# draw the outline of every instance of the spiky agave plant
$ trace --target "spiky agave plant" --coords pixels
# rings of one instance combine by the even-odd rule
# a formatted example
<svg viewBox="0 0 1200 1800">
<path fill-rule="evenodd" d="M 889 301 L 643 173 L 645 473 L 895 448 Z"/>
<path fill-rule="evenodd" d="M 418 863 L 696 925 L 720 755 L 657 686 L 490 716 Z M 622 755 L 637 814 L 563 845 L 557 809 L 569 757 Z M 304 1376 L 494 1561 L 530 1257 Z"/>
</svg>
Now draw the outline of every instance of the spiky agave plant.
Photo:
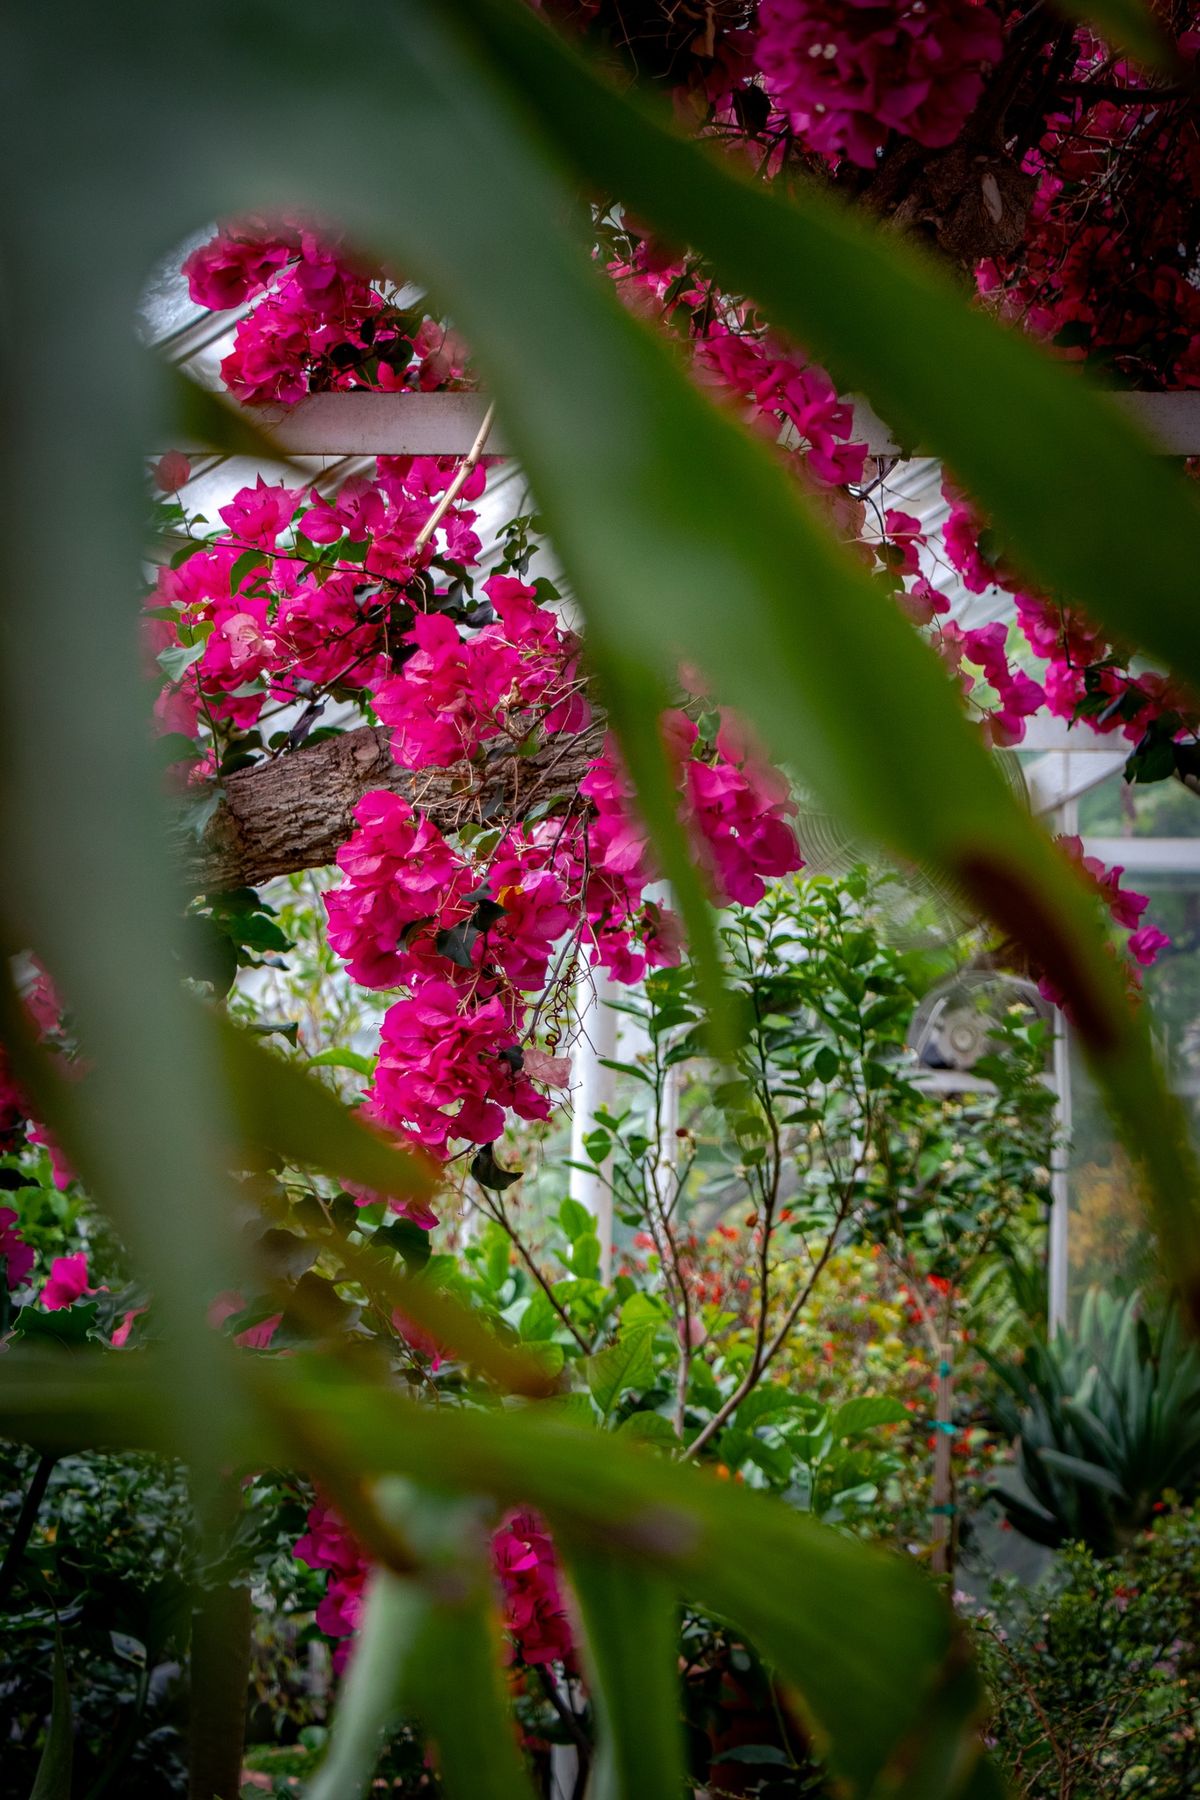
<svg viewBox="0 0 1200 1800">
<path fill-rule="evenodd" d="M 1150 1323 L 1138 1292 L 1122 1301 L 1094 1287 L 1087 1294 L 1075 1332 L 1059 1331 L 1051 1341 L 1035 1340 L 1018 1366 L 983 1352 L 1002 1385 L 995 1407 L 998 1423 L 1015 1440 L 1016 1468 L 993 1489 L 1013 1526 L 1035 1542 L 1053 1546 L 1080 1540 L 1102 1556 L 1121 1549 L 1149 1522 L 1155 1505 L 1168 1491 L 1189 1500 L 1200 1490 L 1200 1350 L 1186 1335 L 1177 1308 L 1168 1307 L 1157 1324 Z"/>
</svg>

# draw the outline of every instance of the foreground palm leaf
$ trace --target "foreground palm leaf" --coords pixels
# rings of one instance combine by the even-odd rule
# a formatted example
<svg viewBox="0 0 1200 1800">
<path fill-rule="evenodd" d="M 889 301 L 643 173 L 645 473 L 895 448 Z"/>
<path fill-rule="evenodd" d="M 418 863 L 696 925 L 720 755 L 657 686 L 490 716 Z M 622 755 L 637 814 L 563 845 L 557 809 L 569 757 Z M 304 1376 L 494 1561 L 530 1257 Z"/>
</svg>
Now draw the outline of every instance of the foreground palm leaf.
<svg viewBox="0 0 1200 1800">
<path fill-rule="evenodd" d="M 366 1480 L 399 1474 L 423 1485 L 486 1497 L 501 1506 L 535 1505 L 571 1552 L 581 1556 L 585 1618 L 596 1613 L 596 1557 L 618 1566 L 619 1613 L 631 1607 L 628 1580 L 637 1573 L 743 1629 L 797 1693 L 835 1768 L 863 1794 L 891 1768 L 899 1791 L 927 1800 L 964 1794 L 980 1752 L 973 1728 L 979 1697 L 953 1615 L 919 1570 L 898 1557 L 865 1546 L 766 1498 L 556 1417 L 554 1406 L 474 1413 L 420 1407 L 306 1355 L 283 1359 L 242 1358 L 238 1376 L 252 1414 L 231 1414 L 221 1447 L 230 1464 L 249 1469 L 269 1459 L 304 1462 L 307 1446 Z M 9 1358 L 0 1409 L 0 1430 L 50 1449 L 95 1445 L 176 1449 L 180 1438 L 171 1369 L 152 1356 L 43 1359 L 14 1352 Z M 606 1637 L 596 1630 L 595 1655 L 607 1706 L 624 1705 Z M 627 1760 L 630 1719 L 614 1727 L 614 1754 Z M 924 1785 L 907 1790 L 899 1779 L 914 1758 Z M 918 1745 L 927 1738 L 936 1767 L 921 1761 Z M 442 1678 L 458 1694 L 456 1671 L 447 1667 Z M 652 1653 L 662 1634 L 655 1626 L 644 1647 Z"/>
</svg>

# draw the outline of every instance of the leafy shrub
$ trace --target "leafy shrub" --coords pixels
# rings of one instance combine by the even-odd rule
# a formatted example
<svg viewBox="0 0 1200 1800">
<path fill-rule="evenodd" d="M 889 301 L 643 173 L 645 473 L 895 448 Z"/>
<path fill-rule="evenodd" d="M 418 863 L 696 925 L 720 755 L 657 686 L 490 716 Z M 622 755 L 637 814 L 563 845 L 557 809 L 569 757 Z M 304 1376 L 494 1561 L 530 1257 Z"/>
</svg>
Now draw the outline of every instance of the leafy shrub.
<svg viewBox="0 0 1200 1800">
<path fill-rule="evenodd" d="M 1194 1599 L 1200 1590 L 1200 1518 L 1194 1512 L 1165 1513 L 1122 1559 L 1105 1561 L 1078 1543 L 1065 1549 L 1052 1577 L 1040 1587 L 1022 1594 L 1011 1582 L 993 1589 L 993 1608 L 973 1628 L 991 1700 L 989 1735 L 1017 1800 L 1180 1800 L 1200 1785 L 1200 1639 Z"/>
</svg>

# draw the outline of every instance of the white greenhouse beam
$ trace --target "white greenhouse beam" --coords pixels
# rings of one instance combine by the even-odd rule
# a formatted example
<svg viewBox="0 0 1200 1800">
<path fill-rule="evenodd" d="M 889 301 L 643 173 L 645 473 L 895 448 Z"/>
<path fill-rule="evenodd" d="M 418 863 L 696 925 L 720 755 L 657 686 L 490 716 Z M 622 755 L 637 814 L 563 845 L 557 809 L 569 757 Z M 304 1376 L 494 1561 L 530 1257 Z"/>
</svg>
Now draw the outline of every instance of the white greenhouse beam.
<svg viewBox="0 0 1200 1800">
<path fill-rule="evenodd" d="M 1055 1009 L 1054 1084 L 1056 1096 L 1051 1172 L 1051 1201 L 1047 1254 L 1048 1329 L 1051 1336 L 1069 1325 L 1070 1168 L 1072 1145 L 1072 1087 L 1069 1028 L 1063 1014 Z"/>
<path fill-rule="evenodd" d="M 1113 390 L 1109 396 L 1116 407 L 1145 434 L 1154 449 L 1165 455 L 1183 457 L 1200 454 L 1200 390 L 1169 392 L 1134 392 Z M 902 446 L 865 399 L 851 395 L 854 411 L 854 440 L 860 442 L 865 440 L 872 455 L 908 458 L 920 453 L 920 446 Z"/>
<path fill-rule="evenodd" d="M 1097 857 L 1109 865 L 1118 864 L 1131 873 L 1155 873 L 1200 875 L 1200 838 L 1172 837 L 1123 837 L 1084 837 L 1084 848 L 1087 854 Z"/>
<path fill-rule="evenodd" d="M 390 393 L 349 391 L 312 394 L 291 407 L 276 406 L 238 409 L 257 421 L 285 453 L 304 456 L 465 455 L 474 441 L 487 408 L 487 396 L 470 392 Z M 1160 452 L 1172 456 L 1200 455 L 1200 390 L 1168 393 L 1112 393 L 1113 403 L 1136 423 Z M 908 457 L 917 453 L 916 447 L 904 447 L 864 400 L 852 396 L 855 412 L 855 439 L 866 442 L 872 456 Z M 487 450 L 491 455 L 509 453 L 501 424 L 489 434 Z"/>
<path fill-rule="evenodd" d="M 608 1164 L 594 1165 L 585 1148 L 584 1139 L 595 1127 L 595 1114 L 601 1110 L 611 1110 L 615 1096 L 615 1071 L 603 1065 L 601 1058 L 616 1058 L 618 1013 L 609 1002 L 616 996 L 615 984 L 601 971 L 588 971 L 576 987 L 576 1004 L 580 1033 L 575 1046 L 571 1159 L 569 1194 L 595 1218 L 601 1254 L 600 1278 L 607 1284 L 611 1280 L 613 1251 L 613 1209 Z"/>
<path fill-rule="evenodd" d="M 488 408 L 487 396 L 465 392 L 412 393 L 334 392 L 311 395 L 291 407 L 258 407 L 245 409 L 282 449 L 294 455 L 465 455 L 471 450 Z M 486 454 L 507 454 L 502 428 L 494 425 L 487 438 Z"/>
<path fill-rule="evenodd" d="M 1046 713 L 1037 713 L 1025 721 L 1025 732 L 1016 749 L 1022 752 L 1062 753 L 1074 756 L 1111 755 L 1116 744 L 1126 741 L 1096 732 L 1084 722 L 1074 725 Z M 1123 754 L 1127 757 L 1133 746 L 1127 746 Z"/>
</svg>

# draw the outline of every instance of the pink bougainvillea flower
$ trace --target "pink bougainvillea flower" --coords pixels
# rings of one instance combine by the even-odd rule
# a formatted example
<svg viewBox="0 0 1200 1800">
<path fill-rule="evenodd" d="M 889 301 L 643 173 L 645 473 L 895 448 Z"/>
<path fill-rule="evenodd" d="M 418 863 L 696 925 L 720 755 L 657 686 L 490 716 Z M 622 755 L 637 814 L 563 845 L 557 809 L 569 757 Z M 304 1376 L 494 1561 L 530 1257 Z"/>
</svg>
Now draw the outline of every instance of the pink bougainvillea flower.
<svg viewBox="0 0 1200 1800">
<path fill-rule="evenodd" d="M 304 496 L 303 489 L 290 490 L 277 483 L 266 483 L 260 475 L 254 487 L 241 489 L 228 504 L 220 508 L 220 516 L 235 539 L 245 546 L 261 546 L 268 549 L 274 548 L 279 536 L 287 527 Z"/>
<path fill-rule="evenodd" d="M 543 1524 L 533 1512 L 523 1511 L 510 1514 L 492 1540 L 493 1563 L 503 1589 L 506 1627 L 514 1639 L 521 1659 L 532 1666 L 558 1662 L 570 1663 L 574 1655 L 573 1639 L 565 1610 L 553 1544 Z"/>
<path fill-rule="evenodd" d="M 284 1316 L 278 1312 L 234 1335 L 233 1342 L 238 1348 L 267 1349 Z M 227 1290 L 215 1296 L 208 1306 L 207 1317 L 209 1325 L 218 1329 L 230 1318 L 245 1310 L 245 1302 L 241 1293 L 234 1290 Z"/>
<path fill-rule="evenodd" d="M 174 493 L 183 487 L 191 476 L 191 465 L 187 456 L 177 451 L 167 451 L 154 465 L 152 471 L 153 480 L 157 488 L 164 493 Z"/>
<path fill-rule="evenodd" d="M 45 1310 L 60 1310 L 71 1306 L 83 1296 L 95 1291 L 88 1284 L 88 1265 L 86 1252 L 79 1252 L 54 1259 L 50 1275 L 42 1289 L 40 1297 L 41 1304 Z"/>
<path fill-rule="evenodd" d="M 128 1342 L 135 1320 L 147 1311 L 147 1307 L 138 1307 L 126 1311 L 120 1322 L 112 1332 L 110 1343 L 113 1348 L 123 1348 Z"/>
<path fill-rule="evenodd" d="M 1153 924 L 1149 924 L 1141 927 L 1130 935 L 1127 947 L 1137 963 L 1144 967 L 1152 965 L 1157 959 L 1161 951 L 1169 946 L 1172 941 L 1169 935 Z"/>
<path fill-rule="evenodd" d="M 758 16 L 758 54 L 766 92 L 807 147 L 829 158 L 845 158 L 869 168 L 892 129 L 931 148 L 952 144 L 982 94 L 985 71 L 1000 58 L 1003 47 L 1000 19 L 988 6 L 969 0 L 879 0 L 874 4 L 843 0 L 761 0 Z"/>
<path fill-rule="evenodd" d="M 294 253 L 288 242 L 268 228 L 248 227 L 233 226 L 190 254 L 183 265 L 190 296 L 195 303 L 211 310 L 225 310 L 242 304 L 255 293 L 265 288 Z"/>
<path fill-rule="evenodd" d="M 498 996 L 464 1007 L 459 989 L 444 979 L 434 976 L 423 979 L 410 996 L 396 1002 L 384 1018 L 376 1076 L 369 1098 L 372 1115 L 444 1158 L 451 1138 L 478 1144 L 494 1142 L 503 1132 L 507 1107 L 530 1121 L 549 1117 L 549 1103 L 522 1071 L 512 1014 Z"/>
<path fill-rule="evenodd" d="M 15 1210 L 6 1206 L 0 1208 L 0 1258 L 4 1259 L 8 1288 L 14 1289 L 24 1284 L 28 1278 L 35 1261 L 35 1250 L 19 1236 L 19 1217 Z"/>
</svg>

